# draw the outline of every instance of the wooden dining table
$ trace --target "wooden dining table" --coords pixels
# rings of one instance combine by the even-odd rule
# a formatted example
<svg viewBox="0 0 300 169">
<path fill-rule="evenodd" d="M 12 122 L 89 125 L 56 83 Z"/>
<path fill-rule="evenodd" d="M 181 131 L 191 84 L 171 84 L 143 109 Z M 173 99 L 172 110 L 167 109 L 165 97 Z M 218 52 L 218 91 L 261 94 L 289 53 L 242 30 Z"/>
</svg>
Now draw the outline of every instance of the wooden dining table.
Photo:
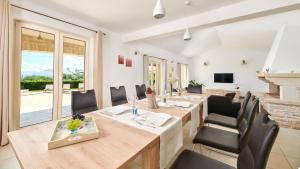
<svg viewBox="0 0 300 169">
<path fill-rule="evenodd" d="M 112 169 L 127 168 L 138 156 L 142 155 L 142 169 L 158 169 L 160 165 L 160 136 L 150 132 L 130 126 L 99 114 L 99 113 L 92 112 L 85 115 L 94 117 L 98 128 L 100 132 L 100 138 L 79 143 L 50 150 L 48 150 L 48 141 L 51 136 L 56 123 L 55 121 L 34 125 L 14 131 L 8 133 L 9 140 L 12 147 L 20 164 L 21 168 L 28 169 L 64 169 L 68 168 L 77 169 L 96 169 L 94 168 Z M 172 108 L 168 108 L 148 109 L 146 102 L 138 102 L 139 108 L 149 110 L 153 112 L 161 112 L 182 118 L 182 124 L 184 125 L 191 120 L 191 113 L 187 110 Z M 202 114 L 203 112 L 203 102 L 199 100 L 197 101 L 189 101 L 193 104 L 198 104 L 200 107 L 200 128 L 203 124 Z M 171 97 L 170 96 L 169 100 L 177 100 Z"/>
</svg>

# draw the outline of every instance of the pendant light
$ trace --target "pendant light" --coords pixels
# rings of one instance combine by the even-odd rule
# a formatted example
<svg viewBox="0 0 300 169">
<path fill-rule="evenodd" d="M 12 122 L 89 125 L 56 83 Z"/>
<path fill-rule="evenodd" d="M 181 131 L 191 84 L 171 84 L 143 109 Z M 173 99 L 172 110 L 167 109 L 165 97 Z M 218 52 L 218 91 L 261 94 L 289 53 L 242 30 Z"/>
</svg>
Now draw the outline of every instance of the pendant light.
<svg viewBox="0 0 300 169">
<path fill-rule="evenodd" d="M 164 17 L 166 12 L 165 13 L 165 9 L 163 5 L 161 0 L 157 0 L 157 2 L 153 11 L 153 16 L 155 19 L 159 19 Z"/>
<path fill-rule="evenodd" d="M 187 24 L 186 28 L 183 38 L 184 41 L 188 41 L 192 39 L 192 36 L 189 30 L 188 26 Z M 187 0 L 186 2 L 185 0 L 185 6 L 187 7 L 191 6 L 191 2 Z"/>
<path fill-rule="evenodd" d="M 186 27 L 185 33 L 183 37 L 184 42 L 185 41 L 188 41 L 192 39 L 192 36 L 190 32 L 188 27 Z"/>
</svg>

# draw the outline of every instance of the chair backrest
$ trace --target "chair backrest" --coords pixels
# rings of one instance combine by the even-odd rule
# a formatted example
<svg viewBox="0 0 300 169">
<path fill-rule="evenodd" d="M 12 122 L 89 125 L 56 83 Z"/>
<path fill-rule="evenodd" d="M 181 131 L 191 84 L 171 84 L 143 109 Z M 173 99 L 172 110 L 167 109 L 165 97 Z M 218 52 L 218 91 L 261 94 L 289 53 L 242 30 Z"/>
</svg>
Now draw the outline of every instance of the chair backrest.
<svg viewBox="0 0 300 169">
<path fill-rule="evenodd" d="M 207 100 L 208 108 L 208 114 L 213 113 L 215 113 L 231 117 L 233 116 L 231 111 L 232 109 L 232 102 L 228 97 L 215 95 L 211 95 Z"/>
<path fill-rule="evenodd" d="M 125 87 L 124 86 L 120 86 L 118 89 L 115 87 L 110 87 L 111 97 L 112 106 L 115 106 L 123 104 L 128 103 L 126 93 Z"/>
<path fill-rule="evenodd" d="M 140 85 L 135 85 L 136 89 L 136 93 L 139 100 L 146 98 L 146 93 L 145 95 L 146 91 L 146 85 L 144 84 Z"/>
<path fill-rule="evenodd" d="M 236 94 L 235 92 L 229 92 L 231 93 L 226 93 L 225 96 L 231 99 L 232 100 L 233 100 Z"/>
<path fill-rule="evenodd" d="M 202 94 L 202 86 L 193 86 L 189 84 L 187 88 L 186 86 L 186 91 L 189 93 L 195 93 Z"/>
<path fill-rule="evenodd" d="M 242 149 L 239 154 L 239 156 L 237 162 L 237 169 L 265 169 L 266 167 L 270 152 L 274 143 L 276 138 L 279 131 L 279 127 L 277 123 L 273 120 L 272 120 L 268 117 L 269 115 L 267 112 L 263 111 L 257 115 L 250 130 L 249 137 L 247 143 Z"/>
<path fill-rule="evenodd" d="M 73 115 L 78 114 L 82 114 L 98 110 L 97 103 L 96 99 L 95 92 L 94 90 L 88 90 L 87 92 L 83 93 L 82 93 L 79 91 L 72 91 L 71 96 L 71 105 L 72 113 Z"/>
<path fill-rule="evenodd" d="M 259 99 L 252 95 L 246 107 L 245 112 L 238 127 L 238 129 L 240 137 L 240 149 L 243 148 L 243 145 L 244 147 L 248 138 L 250 129 L 253 123 L 257 110 L 259 103 Z"/>
<path fill-rule="evenodd" d="M 238 115 L 238 119 L 237 117 L 238 124 L 239 124 L 245 112 L 246 108 L 247 105 L 250 99 L 251 95 L 252 95 L 250 91 L 248 91 L 245 96 L 241 109 L 239 114 Z"/>
</svg>

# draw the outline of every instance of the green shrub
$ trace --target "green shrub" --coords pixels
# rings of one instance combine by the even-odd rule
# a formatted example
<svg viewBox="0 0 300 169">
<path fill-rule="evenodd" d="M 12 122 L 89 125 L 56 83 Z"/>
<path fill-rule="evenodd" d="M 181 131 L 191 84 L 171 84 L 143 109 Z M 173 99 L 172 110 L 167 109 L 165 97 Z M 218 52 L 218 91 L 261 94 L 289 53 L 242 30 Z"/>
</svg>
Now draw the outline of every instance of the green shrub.
<svg viewBox="0 0 300 169">
<path fill-rule="evenodd" d="M 38 90 L 44 90 L 46 85 L 49 84 L 53 84 L 53 81 L 51 80 L 22 80 L 21 83 L 21 89 L 28 89 L 29 91 Z M 70 88 L 78 88 L 79 83 L 83 83 L 83 80 L 74 80 L 68 79 L 63 81 L 64 84 L 70 84 Z"/>
</svg>

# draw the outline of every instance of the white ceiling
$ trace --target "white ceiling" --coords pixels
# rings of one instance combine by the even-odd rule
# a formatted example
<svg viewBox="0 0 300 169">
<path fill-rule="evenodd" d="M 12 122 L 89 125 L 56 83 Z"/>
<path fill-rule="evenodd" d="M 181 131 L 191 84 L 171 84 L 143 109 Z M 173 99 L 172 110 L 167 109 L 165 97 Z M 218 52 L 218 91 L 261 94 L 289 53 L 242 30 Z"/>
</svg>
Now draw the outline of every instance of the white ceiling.
<svg viewBox="0 0 300 169">
<path fill-rule="evenodd" d="M 154 19 L 152 16 L 152 12 L 156 2 L 156 0 L 87 0 L 30 0 L 36 3 L 42 5 L 74 17 L 82 19 L 93 23 L 97 25 L 111 30 L 117 32 L 122 33 L 131 32 L 140 29 L 159 24 L 168 22 L 173 20 L 207 11 L 229 5 L 243 1 L 244 0 L 190 0 L 192 5 L 188 7 L 184 5 L 185 0 L 162 0 L 167 12 L 166 17 L 159 20 Z"/>
<path fill-rule="evenodd" d="M 174 53 L 182 56 L 189 57 L 198 56 L 208 51 L 221 46 L 227 47 L 242 48 L 254 49 L 267 52 L 270 48 L 272 44 L 277 31 L 283 24 L 295 26 L 300 26 L 299 17 L 300 19 L 300 10 L 283 13 L 260 18 L 243 21 L 219 26 L 205 29 L 196 28 L 191 31 L 194 38 L 190 41 L 183 41 L 183 36 L 184 32 L 179 32 L 175 34 L 148 39 L 146 41 L 148 44 L 159 47 Z"/>
</svg>

